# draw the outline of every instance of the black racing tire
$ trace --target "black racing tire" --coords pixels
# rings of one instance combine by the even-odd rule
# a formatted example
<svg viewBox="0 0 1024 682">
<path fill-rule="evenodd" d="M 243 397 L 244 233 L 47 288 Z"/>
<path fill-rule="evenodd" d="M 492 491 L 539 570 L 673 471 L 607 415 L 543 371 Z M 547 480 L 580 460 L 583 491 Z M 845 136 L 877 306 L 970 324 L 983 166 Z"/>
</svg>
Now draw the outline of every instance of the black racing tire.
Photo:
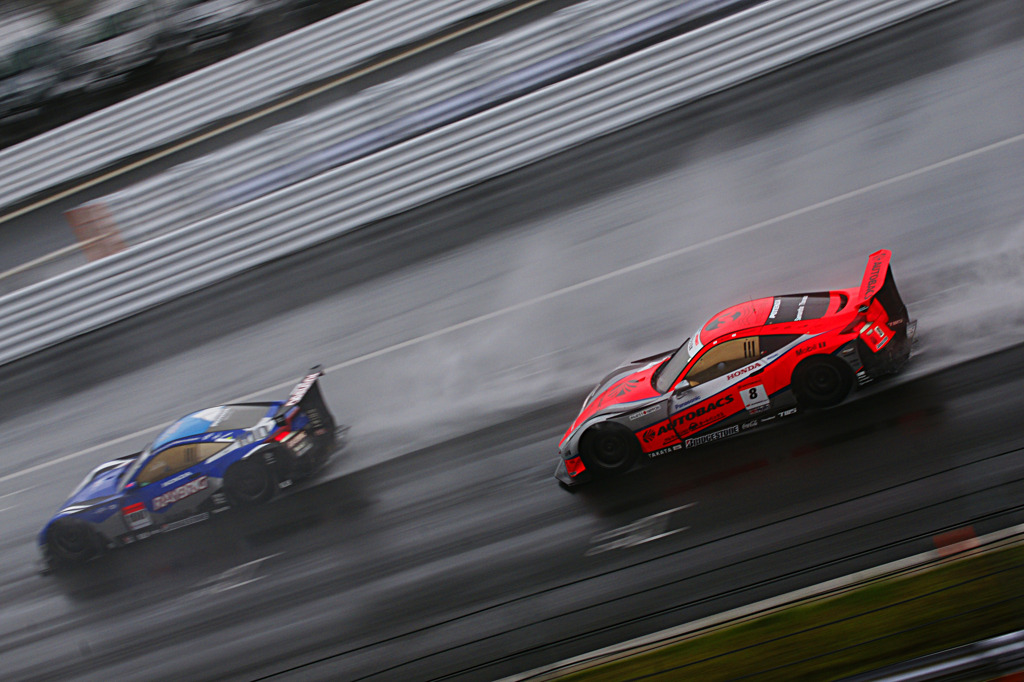
<svg viewBox="0 0 1024 682">
<path fill-rule="evenodd" d="M 224 492 L 233 506 L 252 506 L 262 504 L 270 500 L 274 496 L 277 486 L 274 475 L 266 464 L 256 459 L 246 459 L 235 463 L 229 467 L 224 476 Z"/>
<path fill-rule="evenodd" d="M 102 552 L 103 546 L 100 538 L 96 531 L 84 521 L 74 518 L 62 518 L 57 520 L 52 524 L 47 532 L 46 538 L 48 551 L 53 560 L 61 564 L 81 564 L 97 556 Z"/>
<path fill-rule="evenodd" d="M 830 356 L 816 355 L 803 360 L 794 371 L 792 384 L 799 404 L 804 407 L 815 408 L 824 408 L 838 405 L 847 397 L 852 388 L 854 379 L 852 371 L 844 362 Z"/>
<path fill-rule="evenodd" d="M 619 474 L 625 472 L 633 466 L 640 454 L 640 446 L 634 435 L 623 427 L 615 424 L 605 423 L 592 426 L 580 437 L 580 455 L 587 469 L 599 475 Z"/>
</svg>

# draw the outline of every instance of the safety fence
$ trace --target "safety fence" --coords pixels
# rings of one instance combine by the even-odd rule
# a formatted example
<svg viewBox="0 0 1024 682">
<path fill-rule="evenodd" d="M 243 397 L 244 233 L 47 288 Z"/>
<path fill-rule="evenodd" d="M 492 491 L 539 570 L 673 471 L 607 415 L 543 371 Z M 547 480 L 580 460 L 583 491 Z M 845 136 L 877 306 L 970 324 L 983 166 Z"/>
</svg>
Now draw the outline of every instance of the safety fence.
<svg viewBox="0 0 1024 682">
<path fill-rule="evenodd" d="M 173 143 L 223 121 L 257 109 L 308 86 L 348 71 L 380 54 L 419 42 L 479 15 L 506 7 L 527 4 L 526 0 L 370 0 L 351 9 L 11 147 L 0 152 L 0 207 L 12 206 L 59 185 L 93 174 L 125 159 Z"/>
<path fill-rule="evenodd" d="M 741 5 L 737 0 L 638 0 L 626 4 L 616 0 L 588 0 L 504 35 L 462 51 L 310 114 L 277 126 L 218 151 L 76 208 L 69 217 L 76 223 L 98 219 L 102 230 L 116 232 L 119 243 L 131 244 L 212 215 L 283 188 L 569 76 L 619 55 L 626 45 L 641 46 L 668 31 L 676 30 Z"/>
<path fill-rule="evenodd" d="M 949 0 L 773 0 L 754 7 L 340 167 L 196 223 L 142 242 L 121 252 L 0 298 L 0 314 L 6 323 L 0 331 L 0 362 L 9 361 L 191 292 L 283 256 L 297 252 L 361 226 L 410 209 L 798 61 L 953 1 Z"/>
</svg>

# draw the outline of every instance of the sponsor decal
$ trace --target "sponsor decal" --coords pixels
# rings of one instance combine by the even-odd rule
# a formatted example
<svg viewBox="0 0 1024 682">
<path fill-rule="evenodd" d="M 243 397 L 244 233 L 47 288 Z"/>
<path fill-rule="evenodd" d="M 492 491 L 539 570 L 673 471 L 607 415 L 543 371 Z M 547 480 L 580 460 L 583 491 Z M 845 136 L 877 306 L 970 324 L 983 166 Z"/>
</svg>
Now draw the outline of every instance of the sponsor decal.
<svg viewBox="0 0 1024 682">
<path fill-rule="evenodd" d="M 745 407 L 751 414 L 762 412 L 767 410 L 770 405 L 770 399 L 764 386 L 760 384 L 759 385 L 749 386 L 741 388 L 739 392 Z"/>
<path fill-rule="evenodd" d="M 163 532 L 169 532 L 175 530 L 207 520 L 211 516 L 207 511 L 199 514 L 187 517 L 183 519 L 162 525 L 160 530 Z"/>
<path fill-rule="evenodd" d="M 706 404 L 684 414 L 677 415 L 677 423 L 686 421 L 687 422 L 692 421 L 721 408 L 733 402 L 734 398 L 731 394 L 727 394 L 715 401 L 710 401 Z M 718 419 L 723 418 L 724 414 L 721 415 Z"/>
<path fill-rule="evenodd" d="M 904 323 L 904 319 L 902 318 L 897 318 L 899 319 L 891 320 L 888 322 L 888 326 L 892 329 L 893 329 L 897 326 Z"/>
<path fill-rule="evenodd" d="M 769 315 L 769 319 L 774 320 L 778 312 L 782 302 L 781 298 L 776 298 L 773 305 L 772 309 Z"/>
<path fill-rule="evenodd" d="M 621 399 L 636 389 L 641 383 L 639 378 L 628 376 L 625 379 L 621 379 L 614 383 L 595 400 L 590 407 L 594 409 L 602 409 L 617 402 L 622 402 Z"/>
<path fill-rule="evenodd" d="M 745 422 L 741 425 L 741 429 L 745 431 L 754 428 L 758 425 L 759 421 L 756 419 L 754 419 L 749 421 Z"/>
<path fill-rule="evenodd" d="M 798 305 L 797 311 L 793 321 L 800 321 L 803 316 L 805 307 L 808 299 L 808 295 L 804 295 L 800 301 Z"/>
<path fill-rule="evenodd" d="M 677 437 L 673 426 L 670 422 L 666 422 L 659 427 L 652 427 L 645 431 L 641 439 L 646 443 L 651 443 L 658 437 L 669 433 L 670 439 Z"/>
<path fill-rule="evenodd" d="M 725 316 L 722 318 L 715 319 L 704 328 L 710 331 L 717 329 L 720 325 L 726 324 L 730 321 L 735 321 L 739 319 L 742 314 L 738 311 L 729 316 Z"/>
<path fill-rule="evenodd" d="M 152 525 L 152 521 L 142 502 L 123 507 L 122 511 L 126 525 L 130 530 L 135 531 Z"/>
<path fill-rule="evenodd" d="M 653 458 L 681 450 L 684 448 L 681 444 L 677 444 L 672 446 L 664 448 L 648 453 L 648 458 Z"/>
<path fill-rule="evenodd" d="M 826 341 L 819 341 L 819 342 L 797 348 L 794 354 L 798 357 L 804 354 L 813 352 L 822 349 L 826 347 Z"/>
<path fill-rule="evenodd" d="M 261 423 L 245 431 L 243 435 L 237 441 L 241 448 L 250 444 L 264 440 L 269 436 L 272 430 L 272 421 L 265 423 Z"/>
<path fill-rule="evenodd" d="M 684 397 L 675 401 L 673 405 L 673 411 L 677 411 L 699 402 L 703 399 L 702 395 L 697 391 L 691 389 Z"/>
<path fill-rule="evenodd" d="M 699 330 L 690 340 L 688 344 L 688 353 L 690 357 L 695 356 L 696 352 L 700 350 L 703 346 L 703 345 L 700 339 Z"/>
<path fill-rule="evenodd" d="M 864 294 L 864 298 L 868 298 L 872 296 L 876 293 L 879 278 L 881 273 L 882 259 L 879 258 L 872 261 L 871 267 Z"/>
<path fill-rule="evenodd" d="M 614 396 L 616 398 L 624 396 L 631 392 L 639 385 L 640 381 L 638 378 L 630 378 L 621 384 Z"/>
<path fill-rule="evenodd" d="M 659 404 L 629 415 L 628 418 L 631 422 L 659 411 L 661 408 L 660 402 Z"/>
<path fill-rule="evenodd" d="M 862 328 L 861 333 L 862 339 L 870 346 L 874 345 L 872 349 L 876 352 L 886 345 L 891 338 L 885 332 L 877 323 L 873 325 L 869 324 Z M 877 341 L 872 342 L 871 336 L 878 336 Z"/>
<path fill-rule="evenodd" d="M 686 439 L 685 444 L 686 448 L 694 447 L 718 440 L 730 437 L 739 433 L 739 426 L 735 425 L 728 428 L 724 429 L 701 436 L 693 438 Z"/>
<path fill-rule="evenodd" d="M 200 477 L 181 486 L 153 498 L 153 510 L 157 511 L 169 505 L 177 502 L 201 491 L 208 487 L 208 480 L 206 476 L 200 476 Z"/>
<path fill-rule="evenodd" d="M 726 376 L 727 381 L 730 381 L 762 368 L 765 366 L 761 361 L 757 361 L 739 369 L 731 373 Z"/>
<path fill-rule="evenodd" d="M 289 408 L 299 403 L 311 387 L 321 375 L 320 371 L 306 376 L 294 389 L 285 403 L 282 408 Z"/>
<path fill-rule="evenodd" d="M 797 408 L 794 407 L 780 412 L 778 414 L 779 417 L 784 417 L 792 415 L 797 412 Z"/>
</svg>

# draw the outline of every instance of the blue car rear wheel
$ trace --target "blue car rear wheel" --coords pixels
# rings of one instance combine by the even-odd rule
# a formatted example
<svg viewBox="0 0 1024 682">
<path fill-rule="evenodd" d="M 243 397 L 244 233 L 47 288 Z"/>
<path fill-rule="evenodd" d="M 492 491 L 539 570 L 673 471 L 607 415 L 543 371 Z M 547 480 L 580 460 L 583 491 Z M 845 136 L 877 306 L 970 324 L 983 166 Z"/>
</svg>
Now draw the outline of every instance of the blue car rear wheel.
<svg viewBox="0 0 1024 682">
<path fill-rule="evenodd" d="M 225 491 L 232 505 L 249 506 L 264 503 L 273 497 L 276 489 L 276 481 L 270 470 L 263 462 L 254 459 L 240 460 L 229 467 L 224 478 L 224 485 Z"/>
</svg>

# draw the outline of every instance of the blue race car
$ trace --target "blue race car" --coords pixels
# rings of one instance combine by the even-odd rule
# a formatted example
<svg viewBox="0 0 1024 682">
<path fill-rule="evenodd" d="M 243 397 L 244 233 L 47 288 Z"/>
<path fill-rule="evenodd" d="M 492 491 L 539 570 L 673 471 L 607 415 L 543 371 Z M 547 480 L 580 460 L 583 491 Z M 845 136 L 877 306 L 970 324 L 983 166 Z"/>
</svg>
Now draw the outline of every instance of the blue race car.
<svg viewBox="0 0 1024 682">
<path fill-rule="evenodd" d="M 100 465 L 83 480 L 37 538 L 47 567 L 84 562 L 109 549 L 120 547 L 205 520 L 229 507 L 260 504 L 269 500 L 280 490 L 319 471 L 342 443 L 345 427 L 339 428 L 325 403 L 318 383 L 323 370 L 317 365 L 295 387 L 284 402 L 226 404 L 189 414 L 168 427 L 145 450 Z"/>
</svg>

